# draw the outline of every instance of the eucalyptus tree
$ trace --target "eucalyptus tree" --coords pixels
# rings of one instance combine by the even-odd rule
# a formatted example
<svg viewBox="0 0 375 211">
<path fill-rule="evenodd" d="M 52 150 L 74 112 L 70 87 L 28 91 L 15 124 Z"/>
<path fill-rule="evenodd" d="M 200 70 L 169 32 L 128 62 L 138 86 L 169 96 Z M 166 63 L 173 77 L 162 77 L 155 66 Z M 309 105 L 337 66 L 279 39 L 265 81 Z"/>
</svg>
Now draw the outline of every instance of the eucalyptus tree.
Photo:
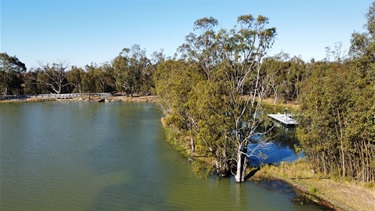
<svg viewBox="0 0 375 211">
<path fill-rule="evenodd" d="M 39 94 L 40 92 L 37 88 L 37 73 L 35 72 L 30 71 L 26 73 L 25 73 L 23 77 L 24 79 L 24 85 L 25 85 L 24 89 L 24 93 L 27 94 Z"/>
<path fill-rule="evenodd" d="M 352 78 L 353 84 L 354 84 L 352 97 L 355 103 L 350 109 L 349 112 L 351 113 L 350 117 L 347 121 L 351 123 L 347 128 L 350 134 L 350 139 L 353 140 L 353 147 L 355 147 L 357 155 L 355 160 L 357 165 L 355 171 L 360 173 L 358 176 L 364 181 L 375 181 L 375 109 L 375 37 L 375 0 L 371 5 L 366 15 L 367 22 L 366 24 L 367 32 L 360 34 L 355 32 L 352 36 L 351 54 L 352 54 L 354 58 L 356 73 Z"/>
<path fill-rule="evenodd" d="M 22 89 L 21 85 L 23 82 L 22 75 L 26 72 L 26 68 L 25 64 L 20 61 L 16 56 L 10 56 L 6 53 L 0 53 L 0 93 L 5 94 L 3 95 L 12 94 L 20 94 L 22 93 Z"/>
<path fill-rule="evenodd" d="M 73 90 L 71 91 L 81 93 L 83 92 L 83 83 L 82 85 L 83 76 L 85 73 L 83 69 L 75 66 L 73 66 L 70 71 L 67 72 L 67 78 L 68 82 L 72 87 L 73 85 Z"/>
<path fill-rule="evenodd" d="M 277 101 L 280 100 L 284 100 L 283 92 L 286 85 L 285 74 L 290 67 L 290 63 L 286 61 L 289 60 L 289 55 L 285 54 L 281 54 L 273 57 L 268 57 L 263 60 L 261 68 L 262 68 L 261 72 L 262 72 L 263 77 L 265 77 L 268 84 L 269 89 L 270 89 L 268 94 L 266 95 L 269 97 L 273 97 L 274 101 L 274 105 L 276 105 Z"/>
<path fill-rule="evenodd" d="M 366 182 L 375 180 L 375 103 L 375 67 L 374 63 L 375 53 L 375 40 L 371 30 L 374 19 L 375 1 L 367 14 L 368 21 L 367 25 L 368 29 L 368 33 L 354 33 L 351 40 L 352 44 L 350 51 L 352 59 L 344 62 L 343 61 L 314 63 L 312 66 L 313 70 L 304 82 L 304 85 L 301 97 L 301 110 L 302 114 L 299 118 L 298 138 L 307 156 L 317 169 L 327 174 L 329 173 L 338 174 L 339 176 L 355 178 Z"/>
<path fill-rule="evenodd" d="M 300 90 L 303 84 L 302 83 L 303 81 L 306 76 L 306 68 L 305 63 L 301 58 L 297 57 L 293 57 L 283 62 L 288 66 L 288 67 L 284 69 L 280 77 L 282 78 L 281 82 L 278 87 L 280 96 L 281 96 L 284 102 L 292 101 L 297 100 L 300 92 Z"/>
<path fill-rule="evenodd" d="M 142 69 L 140 81 L 140 94 L 145 95 L 156 94 L 155 85 L 155 74 L 159 65 L 163 63 L 163 62 L 167 60 L 166 56 L 163 51 L 165 50 L 161 49 L 160 51 L 154 51 L 150 59 L 150 64 L 146 66 L 148 67 Z"/>
<path fill-rule="evenodd" d="M 199 113 L 194 104 L 194 100 L 193 94 L 196 88 L 196 84 L 200 82 L 204 78 L 202 74 L 200 74 L 199 69 L 196 65 L 187 63 L 183 61 L 178 61 L 168 60 L 160 64 L 159 63 L 155 76 L 157 95 L 161 98 L 159 103 L 165 115 L 165 120 L 166 124 L 172 124 L 182 132 L 186 133 L 189 136 L 191 153 L 195 153 L 195 144 L 194 137 L 197 130 L 197 126 L 199 119 Z"/>
<path fill-rule="evenodd" d="M 82 77 L 82 81 L 83 91 L 86 92 L 96 92 L 94 93 L 103 92 L 111 92 L 115 90 L 115 80 L 114 69 L 110 63 L 106 63 L 99 65 L 93 63 L 85 66 L 85 75 L 84 73 Z"/>
<path fill-rule="evenodd" d="M 238 16 L 237 22 L 241 25 L 239 29 L 233 28 L 227 36 L 223 33 L 221 41 L 224 48 L 222 58 L 224 58 L 223 65 L 224 69 L 223 78 L 219 77 L 219 80 L 227 81 L 227 95 L 225 99 L 228 109 L 229 109 L 225 115 L 230 117 L 232 121 L 230 129 L 227 134 L 226 137 L 229 142 L 236 146 L 236 157 L 234 157 L 236 169 L 235 176 L 236 182 L 244 182 L 246 175 L 246 167 L 248 154 L 253 152 L 248 147 L 249 142 L 254 135 L 259 132 L 258 130 L 263 120 L 261 114 L 262 106 L 262 100 L 265 96 L 267 92 L 267 87 L 264 82 L 265 78 L 261 74 L 261 63 L 269 48 L 273 45 L 276 34 L 276 28 L 272 27 L 268 28 L 268 18 L 261 16 L 255 18 L 251 15 Z"/>
<path fill-rule="evenodd" d="M 194 24 L 195 33 L 190 33 L 186 38 L 186 43 L 180 46 L 179 50 L 182 54 L 182 59 L 189 63 L 193 63 L 198 67 L 197 71 L 202 75 L 204 80 L 197 82 L 191 90 L 189 97 L 189 109 L 193 108 L 198 115 L 195 135 L 197 140 L 196 144 L 197 154 L 212 158 L 212 163 L 221 175 L 234 174 L 237 182 L 244 182 L 246 175 L 246 165 L 249 152 L 248 145 L 252 137 L 259 132 L 258 129 L 262 122 L 261 113 L 261 102 L 267 92 L 267 87 L 264 79 L 261 74 L 261 63 L 268 50 L 273 44 L 277 29 L 268 26 L 268 18 L 261 16 L 255 18 L 251 15 L 238 16 L 239 28 L 235 27 L 229 31 L 223 29 L 215 31 L 218 21 L 212 17 L 199 19 Z"/>
<path fill-rule="evenodd" d="M 67 68 L 68 68 L 66 64 L 62 62 L 58 63 L 57 63 L 42 65 L 42 66 L 38 75 L 38 82 L 48 88 L 49 91 L 55 94 L 60 94 L 64 91 L 63 89 L 69 85 L 68 81 L 67 80 L 67 71 L 66 73 Z"/>
<path fill-rule="evenodd" d="M 83 92 L 94 93 L 99 92 L 97 88 L 97 81 L 94 75 L 95 70 L 99 67 L 96 64 L 92 63 L 89 65 L 85 65 L 84 70 L 85 70 L 85 74 L 82 77 L 82 86 Z"/>
<path fill-rule="evenodd" d="M 306 154 L 320 171 L 325 173 L 334 172 L 337 168 L 337 164 L 342 161 L 345 165 L 345 154 L 343 149 L 348 147 L 342 135 L 344 129 L 342 124 L 347 114 L 346 110 L 349 102 L 348 95 L 348 90 L 345 86 L 347 74 L 345 72 L 344 66 L 335 67 L 335 64 L 320 63 L 322 65 L 317 66 L 312 75 L 305 81 L 303 91 L 301 98 L 302 103 L 301 108 L 302 115 L 299 118 L 298 138 Z M 343 173 L 345 174 L 345 169 Z"/>
<path fill-rule="evenodd" d="M 354 59 L 358 59 L 362 64 L 362 65 L 366 65 L 368 64 L 370 65 L 375 63 L 375 14 L 375 0 L 370 7 L 368 12 L 366 15 L 367 20 L 366 27 L 368 31 L 364 33 L 359 33 L 357 32 L 352 34 L 351 42 L 350 53 Z"/>
<path fill-rule="evenodd" d="M 214 29 L 218 24 L 218 20 L 212 17 L 205 17 L 194 22 L 194 31 L 200 31 L 197 33 L 191 33 L 185 37 L 186 42 L 179 47 L 178 50 L 184 58 L 197 63 L 201 67 L 201 71 L 205 73 L 206 77 L 209 78 L 213 70 L 218 63 L 218 58 L 217 39 L 217 34 Z"/>
<path fill-rule="evenodd" d="M 131 49 L 127 48 L 124 48 L 117 57 L 113 60 L 113 64 L 116 81 L 116 87 L 118 91 L 123 91 L 132 96 L 134 94 L 139 92 L 141 86 L 140 82 L 142 74 L 150 64 L 150 60 L 146 57 L 145 52 L 139 45 L 133 45 Z"/>
</svg>

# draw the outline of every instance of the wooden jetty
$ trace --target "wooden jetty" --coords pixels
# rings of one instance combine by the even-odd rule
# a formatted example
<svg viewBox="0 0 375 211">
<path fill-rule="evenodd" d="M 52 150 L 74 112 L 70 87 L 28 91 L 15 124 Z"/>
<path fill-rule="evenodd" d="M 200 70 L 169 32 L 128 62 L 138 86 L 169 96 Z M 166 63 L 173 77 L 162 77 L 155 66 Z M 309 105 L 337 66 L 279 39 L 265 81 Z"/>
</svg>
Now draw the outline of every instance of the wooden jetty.
<svg viewBox="0 0 375 211">
<path fill-rule="evenodd" d="M 270 114 L 266 115 L 273 119 L 287 126 L 294 126 L 298 125 L 298 124 L 297 120 L 293 119 L 291 114 L 285 113 L 286 114 L 282 114 L 278 113 L 279 114 Z"/>
</svg>

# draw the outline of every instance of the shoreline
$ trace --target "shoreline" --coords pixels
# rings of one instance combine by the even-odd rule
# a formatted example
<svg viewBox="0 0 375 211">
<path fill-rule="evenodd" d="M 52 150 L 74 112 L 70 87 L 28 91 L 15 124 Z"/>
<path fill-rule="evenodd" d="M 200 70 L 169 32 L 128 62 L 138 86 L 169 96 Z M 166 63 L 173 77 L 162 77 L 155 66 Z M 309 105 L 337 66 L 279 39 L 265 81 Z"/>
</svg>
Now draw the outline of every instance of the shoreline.
<svg viewBox="0 0 375 211">
<path fill-rule="evenodd" d="M 269 180 L 278 180 L 289 184 L 295 191 L 300 193 L 305 197 L 319 204 L 335 210 L 372 210 L 375 206 L 375 185 L 372 183 L 365 183 L 345 180 L 345 178 L 335 178 L 315 172 L 307 161 L 303 159 L 301 159 L 293 163 L 282 163 L 277 166 L 273 166 L 269 165 L 261 167 L 260 170 L 249 179 L 250 181 Z"/>
<path fill-rule="evenodd" d="M 83 101 L 90 102 L 138 102 L 151 103 L 155 103 L 159 100 L 157 96 L 139 96 L 135 97 L 119 96 L 110 96 L 108 97 L 81 97 L 69 99 L 44 98 L 38 98 L 32 97 L 34 98 L 18 99 L 4 100 L 0 100 L 0 104 L 22 103 L 27 103 L 46 102 L 56 101 L 71 102 L 79 102 Z"/>
</svg>

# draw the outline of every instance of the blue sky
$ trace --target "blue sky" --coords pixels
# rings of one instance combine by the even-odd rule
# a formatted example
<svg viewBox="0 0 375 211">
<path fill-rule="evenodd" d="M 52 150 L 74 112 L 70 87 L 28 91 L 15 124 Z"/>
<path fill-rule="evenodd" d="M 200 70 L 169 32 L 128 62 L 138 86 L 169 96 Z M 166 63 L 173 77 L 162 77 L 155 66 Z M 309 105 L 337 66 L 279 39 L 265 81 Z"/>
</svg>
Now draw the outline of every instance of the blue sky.
<svg viewBox="0 0 375 211">
<path fill-rule="evenodd" d="M 355 31 L 363 32 L 366 20 L 364 16 L 373 0 L 241 0 L 150 0 L 1 0 L 1 40 L 0 51 L 19 58 L 29 68 L 37 67 L 42 64 L 64 61 L 70 65 L 83 66 L 92 62 L 99 64 L 110 61 L 125 47 L 130 47 L 134 44 L 139 44 L 147 50 L 147 56 L 151 55 L 153 51 L 163 49 L 166 56 L 173 56 L 177 49 L 184 41 L 186 35 L 193 31 L 193 24 L 196 19 L 211 16 L 219 20 L 221 26 L 227 29 L 232 28 L 236 23 L 237 16 L 247 14 L 262 15 L 270 18 L 270 26 L 276 27 L 278 35 L 273 48 L 269 51 L 269 55 L 273 55 L 283 51 L 293 56 L 300 56 L 305 60 L 315 59 L 320 60 L 325 57 L 325 46 L 333 47 L 336 42 L 342 42 L 344 50 L 349 48 L 351 35 Z"/>
</svg>

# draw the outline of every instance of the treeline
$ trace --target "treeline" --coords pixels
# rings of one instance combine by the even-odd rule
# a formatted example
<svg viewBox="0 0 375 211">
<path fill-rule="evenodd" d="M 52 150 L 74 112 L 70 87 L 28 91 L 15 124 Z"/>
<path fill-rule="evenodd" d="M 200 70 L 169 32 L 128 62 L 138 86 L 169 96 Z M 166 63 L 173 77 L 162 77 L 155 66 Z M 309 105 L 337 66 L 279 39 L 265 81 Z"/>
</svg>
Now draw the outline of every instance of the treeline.
<svg viewBox="0 0 375 211">
<path fill-rule="evenodd" d="M 20 61 L 17 57 L 9 55 L 5 53 L 0 53 L 0 93 L 4 95 L 41 94 L 51 93 L 55 94 L 70 93 L 87 93 L 120 92 L 131 96 L 135 94 L 140 95 L 149 95 L 155 93 L 153 76 L 158 64 L 164 60 L 164 54 L 162 52 L 154 52 L 150 59 L 146 56 L 146 52 L 138 45 L 133 45 L 132 48 L 125 48 L 120 52 L 118 56 L 111 61 L 100 65 L 94 64 L 87 64 L 84 68 L 75 66 L 70 67 L 64 62 L 49 64 L 44 64 L 37 68 L 27 71 L 26 65 Z"/>
<path fill-rule="evenodd" d="M 317 169 L 323 172 L 345 177 L 355 178 L 366 182 L 371 181 L 375 181 L 375 1 L 367 12 L 367 33 L 354 33 L 351 40 L 350 59 L 316 65 L 313 70 L 311 75 L 305 80 L 302 88 L 301 105 L 301 115 L 299 119 L 298 137 L 307 155 Z"/>
</svg>

